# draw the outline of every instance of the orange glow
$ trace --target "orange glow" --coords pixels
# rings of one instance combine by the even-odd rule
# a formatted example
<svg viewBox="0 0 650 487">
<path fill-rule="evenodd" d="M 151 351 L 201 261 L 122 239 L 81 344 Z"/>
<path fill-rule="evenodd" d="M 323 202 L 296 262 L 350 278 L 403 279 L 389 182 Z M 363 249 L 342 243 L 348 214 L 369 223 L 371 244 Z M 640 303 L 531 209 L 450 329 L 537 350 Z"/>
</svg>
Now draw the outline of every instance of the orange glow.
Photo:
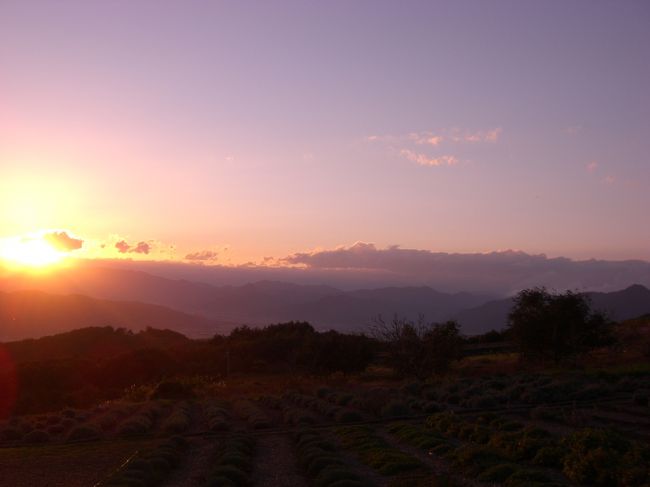
<svg viewBox="0 0 650 487">
<path fill-rule="evenodd" d="M 41 236 L 24 236 L 22 237 L 13 237 L 0 240 L 0 259 L 11 267 L 30 269 L 45 269 L 61 263 L 67 254 L 55 248 Z"/>
</svg>

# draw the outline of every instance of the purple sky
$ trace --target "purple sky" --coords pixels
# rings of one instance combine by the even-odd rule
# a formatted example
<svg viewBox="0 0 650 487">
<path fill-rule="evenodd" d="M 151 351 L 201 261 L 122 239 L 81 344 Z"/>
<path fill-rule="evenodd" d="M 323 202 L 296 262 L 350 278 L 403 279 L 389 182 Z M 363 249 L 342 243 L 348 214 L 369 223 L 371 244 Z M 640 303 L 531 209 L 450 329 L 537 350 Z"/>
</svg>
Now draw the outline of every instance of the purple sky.
<svg viewBox="0 0 650 487">
<path fill-rule="evenodd" d="M 83 239 L 86 257 L 117 257 L 116 242 L 147 242 L 153 250 L 146 257 L 181 259 L 186 255 L 215 255 L 215 262 L 229 264 L 365 242 L 447 252 L 483 252 L 510 248 L 553 256 L 650 259 L 650 4 L 646 1 L 330 1 L 326 2 L 108 1 L 57 1 L 1 0 L 0 11 L 0 237 L 47 229 L 65 229 Z"/>
</svg>

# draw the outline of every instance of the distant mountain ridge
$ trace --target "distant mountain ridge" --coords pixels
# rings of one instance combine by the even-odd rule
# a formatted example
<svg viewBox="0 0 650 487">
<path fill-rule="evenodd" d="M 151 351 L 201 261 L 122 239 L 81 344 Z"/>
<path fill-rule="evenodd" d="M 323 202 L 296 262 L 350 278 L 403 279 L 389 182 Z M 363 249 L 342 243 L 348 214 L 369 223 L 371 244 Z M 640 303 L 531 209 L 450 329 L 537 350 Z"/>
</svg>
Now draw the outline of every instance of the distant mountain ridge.
<svg viewBox="0 0 650 487">
<path fill-rule="evenodd" d="M 158 305 L 136 302 L 102 300 L 80 295 L 55 295 L 37 291 L 16 291 L 8 293 L 0 291 L 0 341 L 7 341 L 51 335 L 91 326 L 112 326 L 137 331 L 150 327 L 171 329 L 181 333 L 194 336 L 211 335 L 220 330 L 220 325 L 216 322 Z"/>
<path fill-rule="evenodd" d="M 374 316 L 391 317 L 396 314 L 412 320 L 423 314 L 428 320 L 443 320 L 462 310 L 479 305 L 494 297 L 464 293 L 443 293 L 425 286 L 415 287 L 393 287 L 347 291 L 324 285 L 309 285 L 272 281 L 260 281 L 238 286 L 214 286 L 203 283 L 169 279 L 137 271 L 102 268 L 83 268 L 63 271 L 53 277 L 29 276 L 7 277 L 0 279 L 0 289 L 15 290 L 35 289 L 54 294 L 82 294 L 98 299 L 141 302 L 163 306 L 204 317 L 222 323 L 261 325 L 282 321 L 299 320 L 309 321 L 317 327 L 359 331 L 364 329 Z"/>
<path fill-rule="evenodd" d="M 505 327 L 508 313 L 512 305 L 512 298 L 496 299 L 492 296 L 467 293 L 448 293 L 437 291 L 427 286 L 388 287 L 345 291 L 327 285 L 297 284 L 265 280 L 237 286 L 215 286 L 205 283 L 171 279 L 131 270 L 103 268 L 83 268 L 63 271 L 51 276 L 0 276 L 0 303 L 7 300 L 7 292 L 21 290 L 35 290 L 64 296 L 46 298 L 32 295 L 33 309 L 42 309 L 45 301 L 54 310 L 52 323 L 48 324 L 44 317 L 28 315 L 35 324 L 30 327 L 29 337 L 87 326 L 116 325 L 138 330 L 148 326 L 173 329 L 192 337 L 206 337 L 218 332 L 223 333 L 241 324 L 256 326 L 294 320 L 309 321 L 318 329 L 336 329 L 342 331 L 366 331 L 373 318 L 380 315 L 386 320 L 395 315 L 416 321 L 421 315 L 428 321 L 458 320 L 464 334 L 478 334 Z M 626 319 L 650 312 L 650 291 L 642 285 L 635 285 L 620 291 L 601 293 L 588 293 L 596 309 L 603 309 L 616 319 Z M 26 329 L 11 321 L 10 315 L 0 313 L 0 336 L 23 337 L 19 332 Z M 23 305 L 24 314 L 31 308 Z M 52 302 L 61 300 L 57 307 Z"/>
<path fill-rule="evenodd" d="M 650 312 L 650 290 L 642 285 L 636 284 L 619 291 L 609 292 L 590 292 L 584 293 L 590 300 L 592 309 L 604 312 L 613 320 L 625 320 L 637 317 Z M 455 316 L 466 334 L 479 334 L 494 329 L 499 330 L 506 327 L 508 315 L 513 305 L 513 297 L 490 301 L 476 307 L 462 311 Z"/>
</svg>

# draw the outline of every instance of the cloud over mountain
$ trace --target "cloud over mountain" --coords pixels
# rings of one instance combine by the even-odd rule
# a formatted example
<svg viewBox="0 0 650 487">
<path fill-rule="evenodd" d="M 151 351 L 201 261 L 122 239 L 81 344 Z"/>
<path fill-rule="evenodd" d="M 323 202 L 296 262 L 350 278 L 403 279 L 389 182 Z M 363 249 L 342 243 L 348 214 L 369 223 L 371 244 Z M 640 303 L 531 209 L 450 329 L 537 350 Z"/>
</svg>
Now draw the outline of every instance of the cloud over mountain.
<svg viewBox="0 0 650 487">
<path fill-rule="evenodd" d="M 191 261 L 215 261 L 218 257 L 218 252 L 211 250 L 203 250 L 201 251 L 193 252 L 186 255 L 184 259 Z"/>
<path fill-rule="evenodd" d="M 608 290 L 624 287 L 634 283 L 650 284 L 650 263 L 642 261 L 609 261 L 595 260 L 577 261 L 562 257 L 550 258 L 543 254 L 533 255 L 524 252 L 511 250 L 483 253 L 455 253 L 435 252 L 427 250 L 403 249 L 396 245 L 381 249 L 370 243 L 358 242 L 351 246 L 333 249 L 296 253 L 282 259 L 288 265 L 297 265 L 311 270 L 370 271 L 389 273 L 399 280 L 429 285 L 437 289 L 452 290 L 479 290 L 509 294 L 527 287 L 542 285 L 557 289 Z"/>
</svg>

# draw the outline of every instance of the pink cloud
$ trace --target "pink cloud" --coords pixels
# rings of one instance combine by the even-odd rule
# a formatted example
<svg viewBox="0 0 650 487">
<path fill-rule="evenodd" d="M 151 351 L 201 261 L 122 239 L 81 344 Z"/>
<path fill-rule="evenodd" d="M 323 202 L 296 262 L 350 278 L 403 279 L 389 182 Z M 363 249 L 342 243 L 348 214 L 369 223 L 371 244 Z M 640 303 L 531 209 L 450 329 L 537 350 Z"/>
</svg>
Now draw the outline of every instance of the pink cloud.
<svg viewBox="0 0 650 487">
<path fill-rule="evenodd" d="M 422 166 L 451 166 L 456 164 L 460 161 L 455 156 L 449 155 L 443 155 L 436 157 L 430 157 L 425 154 L 419 153 L 406 149 L 402 149 L 399 154 L 405 158 Z"/>
<path fill-rule="evenodd" d="M 185 257 L 186 260 L 195 261 L 212 261 L 218 259 L 218 252 L 211 250 L 203 250 L 187 254 Z"/>
<path fill-rule="evenodd" d="M 121 240 L 116 243 L 115 246 L 119 253 L 125 253 L 129 251 L 130 246 L 125 240 Z"/>
<path fill-rule="evenodd" d="M 592 161 L 587 164 L 586 163 L 586 168 L 589 173 L 593 173 L 598 167 L 599 164 L 595 161 Z"/>
<path fill-rule="evenodd" d="M 115 247 L 119 253 L 130 253 L 149 254 L 152 249 L 151 244 L 144 241 L 140 241 L 133 247 L 124 240 L 119 240 L 115 245 Z"/>
</svg>

